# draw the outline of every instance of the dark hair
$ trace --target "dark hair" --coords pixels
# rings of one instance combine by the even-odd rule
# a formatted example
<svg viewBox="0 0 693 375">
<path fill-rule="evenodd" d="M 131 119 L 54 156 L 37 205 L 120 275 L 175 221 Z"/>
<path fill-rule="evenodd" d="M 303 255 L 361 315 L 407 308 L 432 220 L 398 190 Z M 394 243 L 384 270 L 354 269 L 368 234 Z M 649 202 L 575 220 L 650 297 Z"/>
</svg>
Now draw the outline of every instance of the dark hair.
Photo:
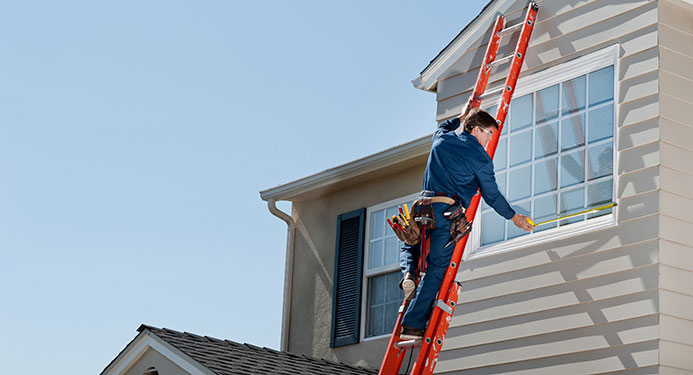
<svg viewBox="0 0 693 375">
<path fill-rule="evenodd" d="M 469 111 L 464 121 L 464 131 L 471 133 L 474 127 L 480 126 L 485 129 L 493 127 L 498 131 L 498 124 L 495 118 L 483 109 L 474 108 Z"/>
</svg>

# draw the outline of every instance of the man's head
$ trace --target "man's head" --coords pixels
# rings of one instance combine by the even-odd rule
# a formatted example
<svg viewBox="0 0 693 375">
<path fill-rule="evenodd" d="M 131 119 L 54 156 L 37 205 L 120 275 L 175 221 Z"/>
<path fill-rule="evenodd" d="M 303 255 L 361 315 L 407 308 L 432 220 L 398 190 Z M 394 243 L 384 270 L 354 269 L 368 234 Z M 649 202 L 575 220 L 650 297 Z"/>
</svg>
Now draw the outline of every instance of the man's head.
<svg viewBox="0 0 693 375">
<path fill-rule="evenodd" d="M 492 138 L 494 132 L 498 131 L 498 125 L 494 117 L 484 110 L 478 108 L 474 108 L 469 111 L 464 121 L 464 130 L 474 136 L 484 148 L 486 147 Z"/>
</svg>

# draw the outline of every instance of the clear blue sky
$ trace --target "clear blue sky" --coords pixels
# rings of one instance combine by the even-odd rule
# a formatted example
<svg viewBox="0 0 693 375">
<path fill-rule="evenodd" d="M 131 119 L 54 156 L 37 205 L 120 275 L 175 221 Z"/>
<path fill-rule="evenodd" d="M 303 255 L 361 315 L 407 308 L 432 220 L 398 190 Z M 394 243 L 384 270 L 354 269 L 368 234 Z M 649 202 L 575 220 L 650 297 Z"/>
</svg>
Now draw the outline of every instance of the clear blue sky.
<svg viewBox="0 0 693 375">
<path fill-rule="evenodd" d="M 382 150 L 433 131 L 436 96 L 413 88 L 411 82 L 435 55 L 480 11 L 486 1 L 295 1 L 255 2 L 223 1 L 4 1 L 0 15 L 0 356 L 0 374 L 98 374 L 136 334 L 136 328 L 142 323 L 275 348 L 279 346 L 286 225 L 269 213 L 258 192 Z"/>
</svg>

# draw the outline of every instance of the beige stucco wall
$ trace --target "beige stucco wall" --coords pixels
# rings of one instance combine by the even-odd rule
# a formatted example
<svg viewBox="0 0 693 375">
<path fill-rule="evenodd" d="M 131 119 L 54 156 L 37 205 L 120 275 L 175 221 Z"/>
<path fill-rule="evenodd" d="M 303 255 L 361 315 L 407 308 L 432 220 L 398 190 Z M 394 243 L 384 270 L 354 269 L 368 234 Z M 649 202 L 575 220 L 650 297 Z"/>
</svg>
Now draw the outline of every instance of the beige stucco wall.
<svg viewBox="0 0 693 375">
<path fill-rule="evenodd" d="M 288 350 L 292 352 L 354 364 L 376 368 L 380 365 L 386 344 L 385 340 L 376 340 L 331 349 L 329 345 L 330 341 L 335 243 L 337 215 L 374 205 L 420 191 L 425 162 L 423 157 L 419 165 L 393 174 L 380 177 L 305 200 L 294 202 L 292 206 L 292 214 L 297 224 L 295 242 L 294 273 L 289 345 Z"/>
<path fill-rule="evenodd" d="M 128 375 L 142 375 L 147 368 L 155 367 L 160 375 L 189 375 L 189 373 L 185 371 L 158 352 L 156 350 L 149 348 L 135 363 L 125 374 Z"/>
<path fill-rule="evenodd" d="M 679 0 L 659 1 L 659 20 L 660 90 L 659 145 L 661 164 L 661 189 L 659 193 L 661 208 L 659 220 L 660 234 L 660 263 L 659 270 L 660 304 L 660 373 L 693 373 L 693 234 L 693 184 L 693 117 L 693 5 Z"/>
</svg>

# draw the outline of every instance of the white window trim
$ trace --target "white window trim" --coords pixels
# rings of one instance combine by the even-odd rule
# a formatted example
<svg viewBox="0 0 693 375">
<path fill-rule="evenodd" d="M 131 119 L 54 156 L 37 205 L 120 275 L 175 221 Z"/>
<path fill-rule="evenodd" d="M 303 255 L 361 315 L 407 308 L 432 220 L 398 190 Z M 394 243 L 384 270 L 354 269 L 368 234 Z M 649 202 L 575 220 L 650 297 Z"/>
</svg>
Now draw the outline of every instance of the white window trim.
<svg viewBox="0 0 693 375">
<path fill-rule="evenodd" d="M 368 283 L 368 278 L 391 272 L 399 269 L 399 261 L 395 265 L 379 267 L 368 271 L 367 263 L 369 254 L 370 234 L 370 214 L 374 211 L 381 210 L 396 205 L 401 205 L 408 202 L 416 200 L 419 196 L 420 192 L 409 195 L 368 207 L 366 210 L 366 226 L 364 240 L 363 267 L 361 307 L 360 342 L 375 340 L 390 336 L 390 333 L 376 336 L 366 337 L 367 311 Z"/>
<path fill-rule="evenodd" d="M 614 140 L 613 155 L 613 173 L 612 196 L 616 200 L 618 180 L 617 170 L 618 162 L 618 126 L 617 121 L 619 113 L 619 84 L 619 73 L 618 54 L 621 47 L 617 44 L 575 59 L 519 79 L 516 85 L 517 89 L 513 96 L 517 97 L 537 91 L 608 66 L 614 65 L 614 87 L 613 136 Z M 612 208 L 612 213 L 569 225 L 555 228 L 523 236 L 486 246 L 481 247 L 481 203 L 475 215 L 475 220 L 470 237 L 464 252 L 463 261 L 471 260 L 487 256 L 558 240 L 583 234 L 587 232 L 617 225 L 617 207 Z M 483 104 L 490 107 L 498 104 L 498 97 Z"/>
</svg>

